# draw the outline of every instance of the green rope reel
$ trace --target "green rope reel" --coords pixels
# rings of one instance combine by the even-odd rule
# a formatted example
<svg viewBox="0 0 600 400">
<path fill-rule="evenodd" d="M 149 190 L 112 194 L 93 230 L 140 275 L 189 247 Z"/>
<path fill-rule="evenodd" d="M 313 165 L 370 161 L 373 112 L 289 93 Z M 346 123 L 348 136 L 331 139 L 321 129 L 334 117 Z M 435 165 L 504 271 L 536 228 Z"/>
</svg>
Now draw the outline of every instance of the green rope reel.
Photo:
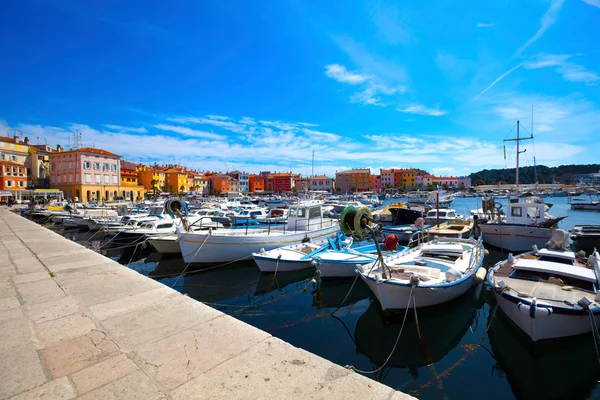
<svg viewBox="0 0 600 400">
<path fill-rule="evenodd" d="M 365 237 L 371 233 L 372 215 L 368 207 L 363 207 L 357 208 L 353 206 L 347 206 L 343 211 L 340 218 L 340 230 L 347 235 L 354 235 L 360 237 Z"/>
</svg>

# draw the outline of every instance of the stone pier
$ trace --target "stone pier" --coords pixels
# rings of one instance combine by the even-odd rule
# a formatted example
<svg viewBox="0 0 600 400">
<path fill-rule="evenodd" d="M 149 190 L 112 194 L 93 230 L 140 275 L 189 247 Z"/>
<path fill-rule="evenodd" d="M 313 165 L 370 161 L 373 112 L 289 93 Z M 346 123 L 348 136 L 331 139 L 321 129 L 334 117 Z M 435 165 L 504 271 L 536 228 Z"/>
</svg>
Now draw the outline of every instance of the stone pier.
<svg viewBox="0 0 600 400">
<path fill-rule="evenodd" d="M 0 399 L 134 399 L 138 400 L 171 399 L 407 399 L 411 397 L 287 343 L 186 296 L 11 212 L 0 207 Z"/>
</svg>

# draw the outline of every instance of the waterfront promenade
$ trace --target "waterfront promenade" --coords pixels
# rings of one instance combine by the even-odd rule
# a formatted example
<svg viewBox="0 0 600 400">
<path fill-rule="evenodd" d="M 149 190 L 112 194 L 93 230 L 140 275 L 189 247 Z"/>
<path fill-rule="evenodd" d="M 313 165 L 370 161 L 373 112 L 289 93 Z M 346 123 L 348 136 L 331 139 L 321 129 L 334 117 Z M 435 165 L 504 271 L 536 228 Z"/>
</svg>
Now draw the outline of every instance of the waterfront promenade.
<svg viewBox="0 0 600 400">
<path fill-rule="evenodd" d="M 273 337 L 262 331 L 211 308 L 11 212 L 0 207 L 0 399 L 238 399 L 407 399 L 411 397 Z M 314 340 L 329 340 L 317 336 Z"/>
</svg>

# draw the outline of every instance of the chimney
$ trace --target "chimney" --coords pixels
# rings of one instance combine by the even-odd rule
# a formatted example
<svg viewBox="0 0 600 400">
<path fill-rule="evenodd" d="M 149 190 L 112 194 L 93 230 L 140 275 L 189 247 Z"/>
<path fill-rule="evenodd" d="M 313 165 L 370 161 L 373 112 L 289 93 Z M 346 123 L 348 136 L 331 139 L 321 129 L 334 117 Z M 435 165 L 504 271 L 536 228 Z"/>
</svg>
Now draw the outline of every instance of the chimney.
<svg viewBox="0 0 600 400">
<path fill-rule="evenodd" d="M 57 145 L 56 151 L 58 152 L 62 152 L 63 150 L 63 149 L 61 145 Z"/>
<path fill-rule="evenodd" d="M 16 144 L 20 143 L 20 137 L 16 135 L 14 135 L 14 139 L 15 143 L 18 143 Z"/>
<path fill-rule="evenodd" d="M 27 137 L 24 138 L 24 143 L 27 145 L 29 145 L 29 138 Z"/>
</svg>

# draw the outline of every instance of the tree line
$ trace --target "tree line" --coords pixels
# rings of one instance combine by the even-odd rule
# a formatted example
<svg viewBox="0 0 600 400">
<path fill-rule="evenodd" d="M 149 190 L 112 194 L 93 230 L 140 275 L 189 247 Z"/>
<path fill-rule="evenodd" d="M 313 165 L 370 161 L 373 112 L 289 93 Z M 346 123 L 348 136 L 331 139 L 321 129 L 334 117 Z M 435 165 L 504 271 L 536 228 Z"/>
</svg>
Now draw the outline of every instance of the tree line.
<svg viewBox="0 0 600 400">
<path fill-rule="evenodd" d="M 543 165 L 523 167 L 519 168 L 519 182 L 525 184 L 531 184 L 536 183 L 536 172 L 537 174 L 537 183 L 543 184 L 560 183 L 568 185 L 576 184 L 576 176 L 580 174 L 597 173 L 600 171 L 600 164 L 586 164 L 584 165 L 562 165 L 555 167 L 548 167 Z M 515 184 L 515 168 L 509 168 L 507 169 L 485 169 L 470 175 L 472 181 L 474 185 Z"/>
</svg>

